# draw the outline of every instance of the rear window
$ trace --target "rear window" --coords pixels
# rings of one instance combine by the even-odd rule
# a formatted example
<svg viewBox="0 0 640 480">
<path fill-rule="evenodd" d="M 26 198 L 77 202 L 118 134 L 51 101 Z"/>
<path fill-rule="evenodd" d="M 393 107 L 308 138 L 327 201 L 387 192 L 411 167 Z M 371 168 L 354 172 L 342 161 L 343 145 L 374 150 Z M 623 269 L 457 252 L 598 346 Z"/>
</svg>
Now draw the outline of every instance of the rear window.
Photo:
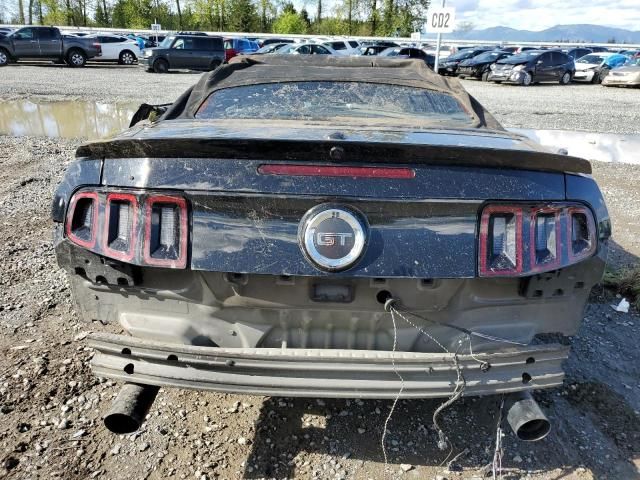
<svg viewBox="0 0 640 480">
<path fill-rule="evenodd" d="M 416 123 L 443 124 L 470 126 L 474 123 L 473 119 L 463 108 L 455 98 L 447 94 L 420 88 L 396 85 L 355 82 L 344 82 L 312 81 L 310 82 L 289 82 L 233 87 L 212 92 L 196 113 L 196 118 L 205 119 L 250 119 L 299 120 L 344 120 L 379 119 L 382 123 L 415 125 Z"/>
</svg>

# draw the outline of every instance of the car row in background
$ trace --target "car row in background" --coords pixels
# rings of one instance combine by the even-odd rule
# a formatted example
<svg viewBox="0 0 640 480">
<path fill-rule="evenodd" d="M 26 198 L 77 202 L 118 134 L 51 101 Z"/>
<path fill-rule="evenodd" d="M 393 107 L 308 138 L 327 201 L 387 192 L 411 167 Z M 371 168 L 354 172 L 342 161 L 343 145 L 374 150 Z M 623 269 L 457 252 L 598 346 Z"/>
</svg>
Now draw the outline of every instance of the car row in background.
<svg viewBox="0 0 640 480">
<path fill-rule="evenodd" d="M 447 58 L 440 64 L 439 73 L 446 75 L 457 75 L 463 78 L 474 78 L 497 83 L 509 83 L 527 86 L 533 84 L 547 82 L 559 83 L 565 85 L 572 81 L 581 82 L 602 83 L 606 85 L 638 85 L 635 74 L 640 56 L 640 52 L 633 50 L 627 50 L 620 53 L 602 51 L 594 52 L 590 49 L 579 47 L 568 49 L 523 49 L 516 53 L 509 49 L 490 49 L 486 47 L 478 47 L 464 50 Z M 624 67 L 623 73 L 614 75 L 610 81 L 605 81 L 609 76 Z"/>
<path fill-rule="evenodd" d="M 431 44 L 387 41 L 361 41 L 350 38 L 318 37 L 312 39 L 223 37 L 200 32 L 178 32 L 174 34 L 146 36 L 129 33 L 125 34 L 58 31 L 56 27 L 27 27 L 15 29 L 1 27 L 0 32 L 0 66 L 26 58 L 48 59 L 76 67 L 85 65 L 87 61 L 114 62 L 124 65 L 140 64 L 149 71 L 159 73 L 183 69 L 205 71 L 213 69 L 239 55 L 267 54 L 379 56 L 422 60 L 430 68 L 435 69 L 435 50 Z M 566 85 L 572 81 L 599 83 L 606 85 L 636 85 L 637 60 L 640 56 L 639 50 L 620 50 L 612 52 L 603 47 L 581 45 L 565 49 L 522 46 L 495 47 L 489 46 L 441 47 L 438 73 L 501 83 L 511 83 L 525 86 L 545 82 L 555 82 Z"/>
</svg>

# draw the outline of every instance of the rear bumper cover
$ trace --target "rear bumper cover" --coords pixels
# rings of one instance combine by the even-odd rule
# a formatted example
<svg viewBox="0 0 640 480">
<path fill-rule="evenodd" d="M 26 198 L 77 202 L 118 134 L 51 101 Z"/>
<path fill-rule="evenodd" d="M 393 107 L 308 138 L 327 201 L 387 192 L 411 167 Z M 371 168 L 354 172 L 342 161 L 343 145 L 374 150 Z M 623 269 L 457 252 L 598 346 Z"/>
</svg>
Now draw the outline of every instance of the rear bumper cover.
<svg viewBox="0 0 640 480">
<path fill-rule="evenodd" d="M 96 333 L 89 336 L 89 344 L 97 351 L 91 363 L 95 375 L 142 384 L 223 392 L 292 397 L 367 398 L 383 399 L 396 397 L 402 385 L 395 371 L 400 373 L 405 381 L 401 398 L 436 398 L 449 396 L 456 387 L 457 375 L 453 354 L 420 353 L 361 350 L 286 349 L 268 348 L 220 348 L 173 344 L 144 340 L 130 336 Z M 563 380 L 562 362 L 567 357 L 569 348 L 558 343 L 514 348 L 492 354 L 458 355 L 458 361 L 466 383 L 464 395 L 486 395 L 559 386 Z"/>
</svg>

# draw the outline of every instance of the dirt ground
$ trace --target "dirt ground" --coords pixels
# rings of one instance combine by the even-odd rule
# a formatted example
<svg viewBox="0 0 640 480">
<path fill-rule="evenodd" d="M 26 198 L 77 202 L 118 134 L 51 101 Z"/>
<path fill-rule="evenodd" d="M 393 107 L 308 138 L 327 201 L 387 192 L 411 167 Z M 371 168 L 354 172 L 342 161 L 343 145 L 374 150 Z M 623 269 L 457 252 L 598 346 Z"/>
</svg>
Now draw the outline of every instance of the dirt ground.
<svg viewBox="0 0 640 480">
<path fill-rule="evenodd" d="M 105 326 L 81 322 L 73 307 L 65 274 L 57 268 L 51 244 L 50 198 L 79 141 L 41 138 L 0 136 L 0 457 L 0 478 L 208 479 L 264 478 L 385 479 L 384 461 L 380 444 L 383 422 L 392 402 L 271 398 L 162 389 L 148 419 L 139 433 L 117 436 L 106 431 L 101 419 L 119 390 L 119 384 L 94 378 L 87 364 L 93 354 L 83 341 L 89 331 L 104 331 Z M 506 478 L 553 479 L 640 479 L 640 319 L 638 312 L 618 313 L 609 306 L 618 301 L 610 292 L 595 289 L 579 334 L 573 338 L 565 385 L 536 395 L 553 424 L 552 433 L 543 441 L 531 444 L 518 442 L 508 429 L 504 438 Z M 389 425 L 389 478 L 426 479 L 480 479 L 492 457 L 499 398 L 464 398 L 446 412 L 443 423 L 457 453 L 463 452 L 452 472 L 444 466 L 448 452 L 438 450 L 431 418 L 440 401 L 401 401 Z M 619 266 L 637 263 L 640 252 L 638 229 L 640 210 L 639 166 L 596 163 L 594 173 L 605 194 L 613 220 L 615 246 L 612 260 Z"/>
</svg>

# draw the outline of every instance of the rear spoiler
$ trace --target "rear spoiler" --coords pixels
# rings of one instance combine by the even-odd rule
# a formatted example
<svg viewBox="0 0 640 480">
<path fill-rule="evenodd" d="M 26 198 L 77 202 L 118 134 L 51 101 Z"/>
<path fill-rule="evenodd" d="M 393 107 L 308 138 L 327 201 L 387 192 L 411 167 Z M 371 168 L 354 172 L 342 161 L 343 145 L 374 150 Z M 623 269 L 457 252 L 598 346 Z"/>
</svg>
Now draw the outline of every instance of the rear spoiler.
<svg viewBox="0 0 640 480">
<path fill-rule="evenodd" d="M 77 149 L 76 156 L 83 158 L 196 158 L 292 161 L 316 163 L 375 164 L 414 164 L 452 166 L 502 168 L 568 173 L 589 174 L 593 171 L 589 162 L 580 158 L 542 151 L 519 149 L 500 149 L 487 147 L 348 141 L 328 140 L 209 137 L 190 137 L 188 131 L 178 129 L 175 136 L 158 137 L 134 136 L 136 132 L 130 132 L 131 136 L 121 136 L 111 140 L 94 142 L 82 145 Z"/>
</svg>

